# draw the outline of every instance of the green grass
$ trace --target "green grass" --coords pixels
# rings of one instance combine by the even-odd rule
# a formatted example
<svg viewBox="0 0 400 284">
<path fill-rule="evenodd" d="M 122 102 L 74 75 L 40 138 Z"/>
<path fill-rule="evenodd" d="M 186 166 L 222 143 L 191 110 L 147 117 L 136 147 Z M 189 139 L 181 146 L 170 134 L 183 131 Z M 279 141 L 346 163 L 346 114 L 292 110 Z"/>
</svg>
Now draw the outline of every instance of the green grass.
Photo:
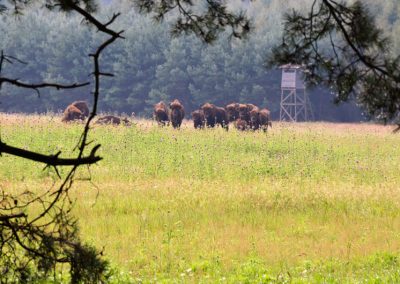
<svg viewBox="0 0 400 284">
<path fill-rule="evenodd" d="M 88 171 L 82 168 L 79 174 L 82 179 L 92 176 L 92 183 L 80 181 L 75 184 L 73 193 L 77 200 L 75 213 L 79 218 L 83 238 L 100 248 L 104 246 L 106 256 L 122 273 L 115 276 L 115 282 L 155 282 L 252 283 L 256 282 L 333 283 L 354 282 L 377 283 L 400 282 L 400 270 L 398 262 L 400 243 L 400 136 L 391 134 L 390 128 L 373 125 L 342 125 L 315 123 L 294 125 L 288 124 L 275 124 L 268 134 L 216 130 L 194 131 L 190 125 L 178 130 L 157 127 L 144 121 L 133 127 L 96 126 L 90 137 L 102 145 L 100 152 L 105 159 Z M 64 125 L 47 117 L 22 117 L 0 116 L 2 139 L 7 143 L 51 153 L 61 150 L 68 156 L 79 137 L 82 125 Z M 0 188 L 8 190 L 23 190 L 28 187 L 38 191 L 47 189 L 56 177 L 53 172 L 31 162 L 4 156 L 0 159 Z"/>
</svg>

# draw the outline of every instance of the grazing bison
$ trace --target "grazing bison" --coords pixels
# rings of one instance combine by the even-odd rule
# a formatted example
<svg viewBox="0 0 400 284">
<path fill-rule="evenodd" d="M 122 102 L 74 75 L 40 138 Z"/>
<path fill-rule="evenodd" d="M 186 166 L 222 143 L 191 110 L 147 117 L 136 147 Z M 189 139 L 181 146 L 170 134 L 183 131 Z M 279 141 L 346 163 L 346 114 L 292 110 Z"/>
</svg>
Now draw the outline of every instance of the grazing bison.
<svg viewBox="0 0 400 284">
<path fill-rule="evenodd" d="M 245 131 L 248 127 L 248 125 L 246 121 L 239 118 L 239 120 L 238 118 L 235 122 L 235 126 L 238 130 Z"/>
<path fill-rule="evenodd" d="M 89 109 L 87 103 L 84 101 L 74 101 L 71 105 L 75 106 L 77 108 L 81 111 L 84 116 L 84 117 L 88 117 L 89 115 Z"/>
<path fill-rule="evenodd" d="M 228 119 L 229 122 L 233 122 L 237 120 L 239 117 L 239 104 L 237 103 L 233 103 L 229 104 L 225 107 Z"/>
<path fill-rule="evenodd" d="M 239 104 L 239 108 L 238 106 L 239 112 L 239 118 L 245 121 L 249 124 L 250 124 L 251 117 L 250 116 L 250 112 L 254 110 L 259 110 L 258 107 L 252 104 Z"/>
<path fill-rule="evenodd" d="M 164 126 L 164 125 L 169 123 L 169 120 L 168 111 L 167 107 L 163 101 L 160 102 L 154 105 L 154 110 L 153 114 L 154 118 L 160 126 Z"/>
<path fill-rule="evenodd" d="M 205 127 L 205 119 L 204 112 L 200 109 L 201 110 L 196 110 L 192 112 L 192 117 L 195 129 L 201 129 Z"/>
<path fill-rule="evenodd" d="M 174 101 L 170 103 L 170 120 L 174 128 L 179 128 L 185 115 L 184 107 L 183 106 L 180 102 L 179 100 L 175 99 Z"/>
<path fill-rule="evenodd" d="M 225 109 L 221 107 L 217 107 L 214 105 L 209 103 L 205 103 L 201 108 L 203 110 L 206 124 L 206 126 L 210 127 L 214 127 L 216 124 L 220 124 L 221 126 L 222 127 L 228 130 L 228 123 L 229 123 L 227 115 Z"/>
<path fill-rule="evenodd" d="M 261 128 L 264 132 L 267 131 L 269 125 L 270 126 L 272 127 L 270 112 L 268 109 L 257 110 L 259 109 L 253 109 L 250 113 L 250 128 L 253 130 L 257 130 Z"/>
<path fill-rule="evenodd" d="M 227 114 L 224 108 L 220 107 L 216 107 L 216 124 L 220 124 L 222 128 L 228 130 L 229 126 L 229 122 Z"/>
<path fill-rule="evenodd" d="M 94 123 L 97 124 L 108 124 L 119 125 L 122 123 L 126 125 L 131 125 L 129 119 L 125 118 L 120 118 L 112 115 L 108 115 L 106 116 L 101 117 Z"/>
<path fill-rule="evenodd" d="M 207 103 L 200 107 L 204 114 L 206 125 L 208 127 L 214 127 L 216 122 L 216 108 L 213 104 Z"/>
<path fill-rule="evenodd" d="M 239 104 L 239 108 L 238 106 L 239 112 L 239 118 L 242 120 L 246 121 L 248 124 L 250 121 L 250 115 L 248 106 L 245 104 Z"/>
<path fill-rule="evenodd" d="M 76 107 L 72 105 L 69 105 L 65 110 L 63 114 L 62 121 L 63 122 L 68 122 L 78 120 L 84 120 L 85 117 L 81 110 L 80 110 Z"/>
<path fill-rule="evenodd" d="M 259 129 L 261 124 L 260 117 L 260 112 L 258 108 L 253 108 L 249 113 L 250 117 L 250 121 L 249 126 L 251 130 L 257 130 Z"/>
<path fill-rule="evenodd" d="M 272 127 L 272 123 L 270 111 L 267 109 L 263 109 L 259 111 L 260 125 L 260 126 L 264 132 L 266 132 L 268 128 L 268 126 Z"/>
</svg>

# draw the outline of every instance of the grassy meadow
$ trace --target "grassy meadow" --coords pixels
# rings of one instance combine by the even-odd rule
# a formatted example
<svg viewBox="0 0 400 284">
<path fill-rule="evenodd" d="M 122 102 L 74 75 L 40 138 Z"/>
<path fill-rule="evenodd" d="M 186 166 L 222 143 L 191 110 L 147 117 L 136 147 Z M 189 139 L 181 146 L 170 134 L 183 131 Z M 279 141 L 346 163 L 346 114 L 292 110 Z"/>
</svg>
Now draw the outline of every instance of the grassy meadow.
<svg viewBox="0 0 400 284">
<path fill-rule="evenodd" d="M 78 175 L 83 180 L 75 182 L 73 192 L 76 202 L 74 213 L 78 216 L 83 239 L 101 248 L 118 272 L 114 277 L 115 283 L 134 282 L 200 283 L 266 283 L 270 282 L 317 283 L 389 283 L 400 282 L 400 136 L 391 133 L 391 127 L 368 124 L 303 123 L 299 124 L 275 123 L 268 133 L 226 131 L 219 129 L 196 131 L 188 121 L 181 130 L 157 127 L 152 121 L 138 120 L 133 127 L 95 126 L 90 137 L 102 145 L 99 152 L 105 159 L 88 170 L 82 167 Z M 76 144 L 82 129 L 82 124 L 62 124 L 59 117 L 38 116 L 0 115 L 1 139 L 6 143 L 51 153 L 61 150 L 68 157 Z M 56 178 L 56 174 L 41 165 L 4 155 L 0 159 L 0 188 L 9 191 L 20 191 L 30 188 L 39 192 L 48 189 Z M 84 181 L 91 176 L 92 182 Z"/>
</svg>

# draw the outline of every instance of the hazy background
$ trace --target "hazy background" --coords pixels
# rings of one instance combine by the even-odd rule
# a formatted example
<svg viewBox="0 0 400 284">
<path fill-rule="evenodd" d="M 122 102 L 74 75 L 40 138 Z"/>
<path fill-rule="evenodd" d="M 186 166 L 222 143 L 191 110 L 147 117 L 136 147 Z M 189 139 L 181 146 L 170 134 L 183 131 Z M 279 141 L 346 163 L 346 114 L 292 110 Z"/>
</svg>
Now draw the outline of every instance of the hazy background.
<svg viewBox="0 0 400 284">
<path fill-rule="evenodd" d="M 101 111 L 135 113 L 142 116 L 150 117 L 152 105 L 161 100 L 169 101 L 174 98 L 181 99 L 188 113 L 208 101 L 222 106 L 234 101 L 252 103 L 270 108 L 274 119 L 278 119 L 280 95 L 281 70 L 267 70 L 264 63 L 273 45 L 280 42 L 282 30 L 282 14 L 289 9 L 309 9 L 312 0 L 259 0 L 252 2 L 230 1 L 231 8 L 237 10 L 245 10 L 253 19 L 256 29 L 247 41 L 230 40 L 227 35 L 222 36 L 217 42 L 210 46 L 206 46 L 193 36 L 170 38 L 168 19 L 161 25 L 156 23 L 149 17 L 138 14 L 130 1 L 103 0 L 99 4 L 99 18 L 107 19 L 114 12 L 121 11 L 123 14 L 114 25 L 124 30 L 126 39 L 118 41 L 108 49 L 102 60 L 103 71 L 114 73 L 115 78 L 105 78 L 102 83 L 102 95 L 99 106 Z M 92 64 L 88 56 L 101 40 L 99 35 L 82 22 L 80 17 L 51 12 L 44 9 L 27 10 L 23 17 L 0 17 L 0 49 L 28 63 L 24 65 L 18 64 L 6 65 L 3 74 L 29 82 L 54 81 L 61 83 L 81 82 L 91 79 Z M 90 87 L 66 91 L 42 90 L 40 99 L 34 91 L 4 86 L 0 94 L 0 112 L 33 112 L 60 111 L 73 100 L 82 99 L 91 101 Z M 332 121 L 363 121 L 361 111 L 354 102 L 338 106 L 332 105 L 333 95 L 325 88 L 319 87 L 308 90 L 316 119 Z M 393 40 L 393 53 L 400 54 L 400 21 L 399 17 L 400 5 L 399 0 L 365 0 L 369 5 L 372 14 L 376 14 L 379 25 Z"/>
</svg>

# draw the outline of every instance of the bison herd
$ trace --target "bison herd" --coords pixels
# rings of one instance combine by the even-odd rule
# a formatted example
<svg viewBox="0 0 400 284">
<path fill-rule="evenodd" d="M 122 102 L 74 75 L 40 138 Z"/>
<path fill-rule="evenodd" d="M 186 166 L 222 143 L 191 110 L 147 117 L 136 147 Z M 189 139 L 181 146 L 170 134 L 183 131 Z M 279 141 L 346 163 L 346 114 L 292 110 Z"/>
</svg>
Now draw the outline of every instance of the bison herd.
<svg viewBox="0 0 400 284">
<path fill-rule="evenodd" d="M 234 103 L 228 104 L 225 108 L 216 106 L 210 103 L 205 103 L 201 108 L 192 112 L 191 114 L 194 126 L 197 129 L 208 127 L 212 128 L 219 125 L 225 130 L 229 130 L 229 123 L 233 123 L 236 128 L 243 131 L 248 130 L 260 130 L 267 131 L 268 126 L 272 126 L 270 112 L 267 108 L 262 109 L 252 104 L 246 104 Z M 180 128 L 185 115 L 185 109 L 179 100 L 175 99 L 168 106 L 162 101 L 154 105 L 153 115 L 158 124 L 161 126 L 169 125 L 171 123 L 174 128 Z M 89 109 L 86 101 L 75 101 L 66 108 L 63 114 L 62 121 L 66 122 L 78 120 L 83 120 L 89 116 Z M 121 118 L 111 115 L 107 115 L 99 118 L 95 123 L 98 124 L 120 124 L 131 125 L 129 119 L 125 118 Z"/>
<path fill-rule="evenodd" d="M 80 120 L 82 121 L 86 119 L 89 115 L 89 109 L 87 103 L 84 101 L 76 101 L 68 105 L 63 114 L 62 121 L 63 122 L 68 122 Z M 131 123 L 128 118 L 120 118 L 116 116 L 110 115 L 104 115 L 106 116 L 99 117 L 95 123 L 96 124 L 110 124 L 117 125 L 121 124 L 130 125 Z"/>
<path fill-rule="evenodd" d="M 260 130 L 267 131 L 268 126 L 272 126 L 270 112 L 267 108 L 262 109 L 252 104 L 245 104 L 233 103 L 226 106 L 225 108 L 216 106 L 210 103 L 206 103 L 199 109 L 191 112 L 194 128 L 199 129 L 207 127 L 214 127 L 219 125 L 223 128 L 227 130 L 229 129 L 229 123 L 233 122 L 235 126 L 238 130 Z M 185 114 L 183 105 L 176 99 L 170 103 L 169 107 L 162 101 L 156 104 L 155 103 L 153 114 L 155 119 L 161 127 L 171 122 L 171 123 L 174 128 L 178 128 L 180 127 Z"/>
</svg>

